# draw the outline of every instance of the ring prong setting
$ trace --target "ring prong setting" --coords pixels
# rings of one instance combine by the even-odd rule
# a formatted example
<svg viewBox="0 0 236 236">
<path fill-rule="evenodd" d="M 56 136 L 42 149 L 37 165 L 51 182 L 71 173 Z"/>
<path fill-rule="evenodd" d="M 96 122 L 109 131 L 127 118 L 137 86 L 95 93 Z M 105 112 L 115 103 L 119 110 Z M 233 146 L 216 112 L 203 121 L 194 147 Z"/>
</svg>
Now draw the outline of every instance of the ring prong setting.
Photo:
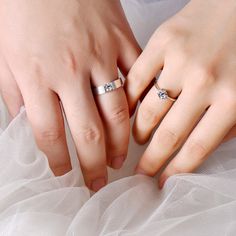
<svg viewBox="0 0 236 236">
<path fill-rule="evenodd" d="M 157 91 L 157 96 L 158 94 L 159 99 L 164 100 L 169 100 L 173 102 L 177 101 L 176 100 L 176 98 L 173 98 L 169 96 L 167 90 L 164 89 L 159 87 L 157 83 L 157 79 L 154 83 L 154 85 Z"/>
<path fill-rule="evenodd" d="M 158 97 L 162 100 L 164 100 L 168 99 L 168 94 L 166 90 L 162 89 L 161 89 L 157 91 Z"/>
</svg>

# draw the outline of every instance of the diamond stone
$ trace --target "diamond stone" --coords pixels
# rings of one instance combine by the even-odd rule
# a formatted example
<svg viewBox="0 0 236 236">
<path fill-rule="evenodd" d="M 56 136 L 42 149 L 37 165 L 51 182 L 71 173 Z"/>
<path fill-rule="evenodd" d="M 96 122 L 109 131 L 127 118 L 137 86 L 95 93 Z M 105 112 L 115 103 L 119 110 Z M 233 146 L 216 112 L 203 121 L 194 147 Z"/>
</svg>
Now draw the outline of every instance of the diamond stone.
<svg viewBox="0 0 236 236">
<path fill-rule="evenodd" d="M 113 90 L 114 89 L 112 85 L 112 84 L 109 83 L 105 85 L 104 88 L 106 92 L 109 92 Z"/>
<path fill-rule="evenodd" d="M 168 98 L 168 95 L 166 90 L 161 89 L 158 91 L 158 95 L 160 99 L 164 100 Z"/>
</svg>

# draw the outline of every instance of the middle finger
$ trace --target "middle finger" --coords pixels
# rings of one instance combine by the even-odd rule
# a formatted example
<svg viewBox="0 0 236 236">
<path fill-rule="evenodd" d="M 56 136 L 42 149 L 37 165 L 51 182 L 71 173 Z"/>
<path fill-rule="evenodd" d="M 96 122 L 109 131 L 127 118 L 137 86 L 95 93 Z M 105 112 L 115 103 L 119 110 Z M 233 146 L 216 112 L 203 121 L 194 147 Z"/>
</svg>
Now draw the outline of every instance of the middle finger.
<svg viewBox="0 0 236 236">
<path fill-rule="evenodd" d="M 92 190 L 97 191 L 104 186 L 107 182 L 106 156 L 105 145 L 104 132 L 101 121 L 93 96 L 91 89 L 90 82 L 88 75 L 86 73 L 83 75 L 78 75 L 78 79 L 74 80 L 75 81 L 71 80 L 71 83 L 66 83 L 59 93 L 65 112 L 66 117 L 74 140 L 77 151 L 86 185 L 92 189 Z"/>
</svg>

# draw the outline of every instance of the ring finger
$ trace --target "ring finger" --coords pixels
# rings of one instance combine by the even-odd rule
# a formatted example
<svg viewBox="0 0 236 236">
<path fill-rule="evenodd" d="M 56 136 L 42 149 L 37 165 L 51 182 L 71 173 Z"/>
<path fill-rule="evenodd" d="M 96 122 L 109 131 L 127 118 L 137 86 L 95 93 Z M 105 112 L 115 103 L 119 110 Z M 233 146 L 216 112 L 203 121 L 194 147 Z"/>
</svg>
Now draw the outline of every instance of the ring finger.
<svg viewBox="0 0 236 236">
<path fill-rule="evenodd" d="M 107 164 L 113 168 L 118 170 L 122 166 L 127 154 L 128 149 L 129 135 L 130 126 L 129 123 L 129 111 L 127 102 L 126 97 L 124 91 L 121 86 L 120 88 L 102 95 L 96 95 L 96 99 L 103 122 L 103 126 L 105 131 L 106 144 Z M 117 65 L 114 63 L 107 68 L 105 67 L 94 67 L 92 75 L 92 78 L 94 86 L 98 86 L 102 84 L 105 84 L 114 80 L 118 77 L 118 72 Z"/>
<path fill-rule="evenodd" d="M 141 144 L 147 142 L 150 136 L 152 131 L 162 119 L 166 114 L 173 104 L 173 102 L 168 98 L 164 100 L 159 98 L 157 88 L 153 86 L 142 101 L 138 109 L 135 120 L 133 128 L 133 134 L 136 141 Z M 168 95 L 173 98 L 177 97 L 181 93 L 181 89 L 177 82 L 170 82 L 171 74 L 164 69 L 161 74 L 158 80 L 158 85 L 160 88 L 167 89 L 168 87 Z"/>
</svg>

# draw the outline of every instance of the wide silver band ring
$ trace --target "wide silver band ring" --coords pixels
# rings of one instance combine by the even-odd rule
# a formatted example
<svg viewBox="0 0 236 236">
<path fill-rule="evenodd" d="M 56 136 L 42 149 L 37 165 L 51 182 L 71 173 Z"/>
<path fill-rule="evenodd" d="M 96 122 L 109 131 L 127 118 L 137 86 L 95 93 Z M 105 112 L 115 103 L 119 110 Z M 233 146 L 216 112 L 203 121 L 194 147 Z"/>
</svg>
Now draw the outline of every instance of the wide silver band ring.
<svg viewBox="0 0 236 236">
<path fill-rule="evenodd" d="M 157 93 L 158 97 L 162 100 L 167 100 L 167 99 L 174 102 L 176 101 L 176 99 L 169 96 L 167 90 L 163 89 L 161 89 L 158 85 L 157 81 L 156 79 L 154 83 L 156 90 L 157 88 Z"/>
<path fill-rule="evenodd" d="M 120 78 L 119 78 L 115 80 L 100 86 L 96 87 L 93 88 L 93 90 L 94 94 L 98 95 L 102 95 L 113 91 L 121 87 L 123 87 L 124 83 L 122 79 Z"/>
</svg>

